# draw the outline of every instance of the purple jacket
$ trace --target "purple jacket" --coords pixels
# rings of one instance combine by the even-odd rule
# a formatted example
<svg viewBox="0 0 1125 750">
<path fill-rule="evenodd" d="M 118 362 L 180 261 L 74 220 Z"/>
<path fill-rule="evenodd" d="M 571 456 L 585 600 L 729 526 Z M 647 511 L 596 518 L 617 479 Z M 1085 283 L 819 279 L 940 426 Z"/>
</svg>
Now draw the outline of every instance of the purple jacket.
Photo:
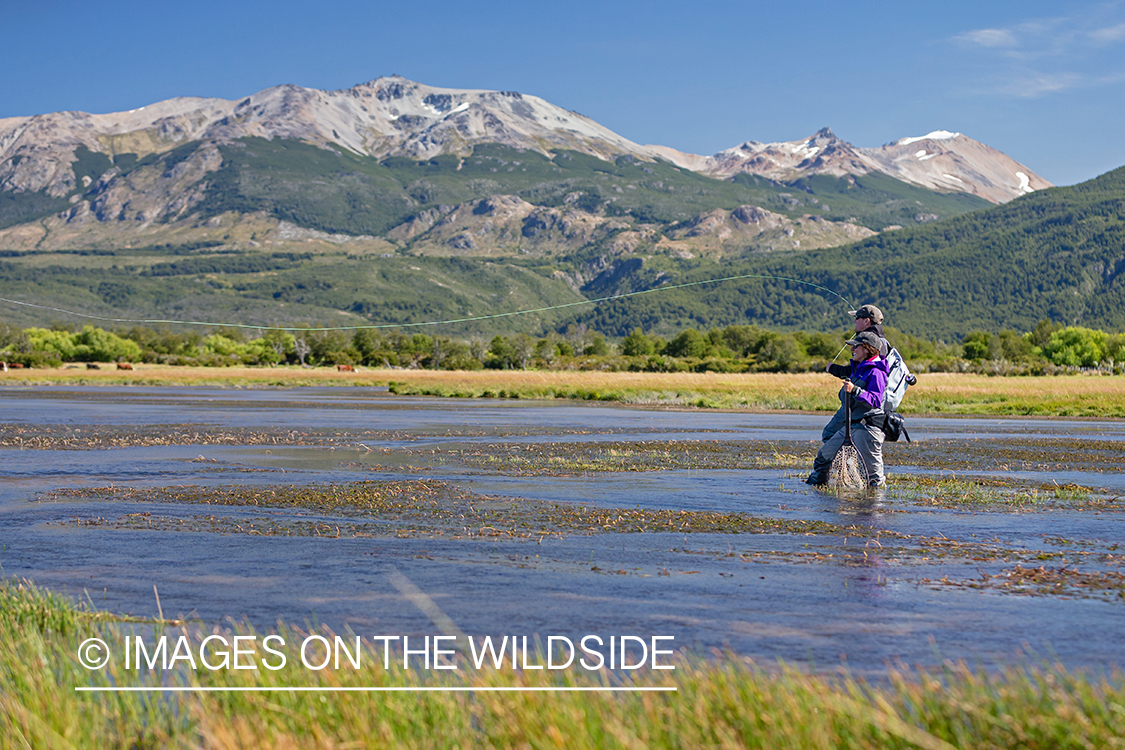
<svg viewBox="0 0 1125 750">
<path fill-rule="evenodd" d="M 851 380 L 854 386 L 852 393 L 852 403 L 853 419 L 857 419 L 868 412 L 881 409 L 889 370 L 889 362 L 879 356 L 868 361 L 846 365 L 831 365 L 828 370 L 833 375 Z M 842 403 L 846 393 L 842 387 L 839 396 Z"/>
</svg>

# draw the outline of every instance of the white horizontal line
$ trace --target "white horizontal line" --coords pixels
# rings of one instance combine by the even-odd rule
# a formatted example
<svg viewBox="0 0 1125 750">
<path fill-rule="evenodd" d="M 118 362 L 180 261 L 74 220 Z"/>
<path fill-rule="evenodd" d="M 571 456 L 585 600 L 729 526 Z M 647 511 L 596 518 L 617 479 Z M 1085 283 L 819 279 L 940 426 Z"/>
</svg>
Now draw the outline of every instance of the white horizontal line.
<svg viewBox="0 0 1125 750">
<path fill-rule="evenodd" d="M 272 686 L 209 687 L 75 687 L 75 692 L 676 692 L 678 687 L 588 687 L 568 686 L 546 687 L 515 687 L 493 686 L 472 687 L 462 686 L 445 687 L 429 686 L 346 687 Z"/>
</svg>

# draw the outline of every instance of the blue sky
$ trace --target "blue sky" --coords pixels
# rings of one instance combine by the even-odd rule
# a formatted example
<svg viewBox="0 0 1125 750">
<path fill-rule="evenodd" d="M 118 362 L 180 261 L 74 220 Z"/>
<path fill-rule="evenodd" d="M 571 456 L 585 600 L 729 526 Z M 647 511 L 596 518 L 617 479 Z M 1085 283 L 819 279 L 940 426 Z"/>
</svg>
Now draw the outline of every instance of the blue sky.
<svg viewBox="0 0 1125 750">
<path fill-rule="evenodd" d="M 748 141 L 796 140 L 826 126 L 857 146 L 872 146 L 938 129 L 959 131 L 1001 150 L 1056 184 L 1073 184 L 1125 164 L 1125 2 L 1075 3 L 962 1 L 916 4 L 877 2 L 669 2 L 455 3 L 437 0 L 419 5 L 345 0 L 253 2 L 202 0 L 177 4 L 123 1 L 0 0 L 5 26 L 0 118 L 63 110 L 119 111 L 180 95 L 237 98 L 280 83 L 337 90 L 393 72 L 434 86 L 521 91 L 579 111 L 632 140 L 707 154 Z"/>
</svg>

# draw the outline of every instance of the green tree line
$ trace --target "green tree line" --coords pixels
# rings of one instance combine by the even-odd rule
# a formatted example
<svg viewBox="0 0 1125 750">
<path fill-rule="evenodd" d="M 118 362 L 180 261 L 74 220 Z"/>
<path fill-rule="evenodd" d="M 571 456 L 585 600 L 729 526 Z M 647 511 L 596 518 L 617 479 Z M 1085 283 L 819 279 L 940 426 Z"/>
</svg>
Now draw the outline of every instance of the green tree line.
<svg viewBox="0 0 1125 750">
<path fill-rule="evenodd" d="M 137 327 L 108 331 L 88 324 L 80 329 L 58 325 L 51 328 L 15 328 L 0 325 L 0 360 L 29 367 L 57 367 L 66 362 L 134 362 L 206 366 L 257 365 L 354 366 L 459 370 L 492 369 L 591 369 L 671 372 L 700 371 L 727 372 L 799 372 L 821 370 L 825 361 L 847 357 L 844 343 L 852 332 L 779 332 L 752 325 L 732 325 L 705 331 L 689 327 L 669 338 L 646 333 L 640 326 L 616 342 L 580 324 L 537 338 L 524 333 L 457 339 L 446 336 L 373 329 L 343 330 L 294 329 L 262 331 L 255 337 L 250 329 L 226 328 L 204 333 Z M 932 341 L 887 328 L 887 336 L 915 371 L 975 371 L 1021 374 L 1041 374 L 1088 367 L 1119 374 L 1125 365 L 1125 335 L 1042 320 L 1028 332 L 1004 330 L 996 334 L 981 330 L 968 333 L 959 344 Z"/>
</svg>

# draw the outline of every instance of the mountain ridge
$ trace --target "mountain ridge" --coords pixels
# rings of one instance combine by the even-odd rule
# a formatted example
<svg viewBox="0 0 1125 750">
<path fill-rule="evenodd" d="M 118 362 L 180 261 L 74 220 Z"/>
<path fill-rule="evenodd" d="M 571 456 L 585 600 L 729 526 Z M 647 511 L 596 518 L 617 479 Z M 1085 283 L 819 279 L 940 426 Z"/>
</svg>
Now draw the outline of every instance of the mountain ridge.
<svg viewBox="0 0 1125 750">
<path fill-rule="evenodd" d="M 240 100 L 182 97 L 117 114 L 59 113 L 0 121 L 0 284 L 5 297 L 113 318 L 202 319 L 215 310 L 256 325 L 324 319 L 395 324 L 531 309 L 657 287 L 705 271 L 713 278 L 770 268 L 791 279 L 819 274 L 850 294 L 888 282 L 855 258 L 879 251 L 878 237 L 896 249 L 881 263 L 898 275 L 888 294 L 907 289 L 927 300 L 946 287 L 911 256 L 911 239 L 939 236 L 910 229 L 977 212 L 1011 196 L 1045 207 L 1053 194 L 1030 170 L 985 145 L 950 130 L 906 137 L 873 149 L 854 147 L 825 127 L 807 139 L 771 145 L 750 141 L 708 157 L 633 143 L 579 114 L 516 92 L 440 89 L 397 78 L 383 78 L 334 93 L 281 85 Z M 775 297 L 747 288 L 739 292 L 637 300 L 633 313 L 616 302 L 575 321 L 618 331 L 640 319 L 665 326 L 719 318 L 771 320 L 786 326 L 818 326 L 832 313 L 803 289 Z M 1066 302 L 1114 292 L 1117 280 L 1058 263 L 1068 288 L 1050 302 L 1061 316 L 1104 315 L 1096 299 L 1081 310 Z M 989 256 L 963 236 L 953 252 L 933 251 L 934 262 L 956 270 L 959 253 L 971 258 L 972 271 L 990 275 Z M 1037 245 L 1019 256 L 1025 270 L 1051 265 L 1042 259 L 1044 235 L 1035 228 Z M 1024 287 L 1012 287 L 1024 306 L 1003 313 L 1022 320 L 1041 307 Z M 561 322 L 554 313 L 519 321 L 521 327 L 549 326 Z M 911 327 L 937 326 L 922 312 L 910 311 Z M 988 236 L 984 225 L 965 220 L 958 231 Z M 1088 264 L 1118 267 L 1098 249 Z M 975 193 L 1002 189 L 988 200 Z M 1014 229 L 1001 242 L 1019 240 Z"/>
<path fill-rule="evenodd" d="M 181 96 L 122 112 L 98 114 L 70 111 L 0 119 L 0 190 L 45 191 L 56 198 L 77 187 L 68 172 L 77 145 L 106 155 L 161 153 L 189 140 L 224 141 L 247 137 L 293 138 L 376 157 L 397 156 L 424 159 L 446 154 L 466 155 L 476 143 L 496 143 L 548 153 L 558 149 L 576 150 L 608 161 L 625 154 L 648 160 L 665 159 L 680 167 L 725 180 L 741 172 L 788 180 L 809 174 L 852 175 L 880 172 L 929 189 L 975 194 L 996 203 L 1051 184 L 1013 159 L 966 136 L 940 131 L 874 148 L 856 148 L 825 128 L 807 139 L 778 143 L 748 141 L 710 156 L 691 154 L 664 146 L 638 144 L 576 112 L 561 108 L 537 96 L 513 92 L 433 87 L 397 76 L 383 77 L 345 89 L 325 91 L 285 83 L 236 100 Z"/>
<path fill-rule="evenodd" d="M 229 321 L 245 325 L 418 325 L 485 315 L 489 320 L 447 326 L 448 332 L 494 336 L 494 314 L 534 311 L 504 319 L 503 331 L 557 332 L 581 324 L 608 335 L 624 335 L 637 326 L 665 336 L 679 329 L 753 323 L 774 329 L 837 330 L 846 314 L 838 298 L 879 302 L 897 329 L 910 334 L 956 341 L 971 331 L 1030 330 L 1040 319 L 1116 331 L 1125 325 L 1125 171 L 1123 167 L 1080 185 L 1038 191 L 1008 203 L 834 247 L 721 256 L 660 251 L 667 243 L 717 240 L 720 231 L 769 230 L 779 218 L 754 208 L 714 212 L 666 227 L 660 241 L 645 240 L 642 230 L 601 226 L 605 235 L 563 255 L 535 253 L 487 257 L 397 251 L 384 241 L 385 253 L 367 246 L 380 240 L 322 234 L 286 223 L 253 239 L 266 225 L 262 216 L 212 228 L 210 241 L 86 250 L 0 249 L 0 289 L 4 298 L 110 318 Z M 420 237 L 447 217 L 448 234 L 431 236 L 436 248 L 480 226 L 457 223 L 470 217 L 494 222 L 494 230 L 549 243 L 557 241 L 556 231 L 581 233 L 590 216 L 565 200 L 558 208 L 532 207 L 514 197 L 439 208 Z M 4 323 L 44 326 L 60 320 L 22 308 L 4 307 Z M 631 291 L 655 290 L 664 285 L 669 289 L 583 308 L 569 305 Z M 747 278 L 721 285 L 708 282 L 741 274 Z M 836 179 L 816 174 L 809 181 Z"/>
</svg>

